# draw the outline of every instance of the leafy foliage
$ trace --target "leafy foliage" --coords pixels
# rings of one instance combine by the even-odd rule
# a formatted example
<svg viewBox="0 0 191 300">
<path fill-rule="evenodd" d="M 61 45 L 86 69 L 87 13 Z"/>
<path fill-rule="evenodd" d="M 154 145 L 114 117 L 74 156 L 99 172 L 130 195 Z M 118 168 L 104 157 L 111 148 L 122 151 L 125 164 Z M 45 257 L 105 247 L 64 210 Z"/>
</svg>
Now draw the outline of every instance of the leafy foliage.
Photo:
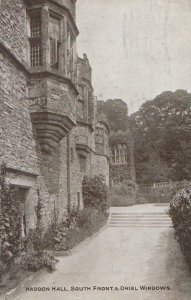
<svg viewBox="0 0 191 300">
<path fill-rule="evenodd" d="M 109 125 L 109 128 L 114 131 L 121 130 L 126 130 L 128 127 L 128 109 L 127 105 L 123 100 L 119 99 L 108 99 L 106 102 L 102 101 L 98 101 L 98 110 L 102 111 L 107 117 Z"/>
<path fill-rule="evenodd" d="M 44 205 L 43 204 L 43 199 L 41 198 L 39 190 L 37 190 L 38 198 L 38 202 L 36 208 L 37 223 L 35 229 L 30 229 L 26 242 L 28 250 L 27 248 L 27 250 L 32 253 L 34 251 L 40 252 L 44 250 L 43 229 L 43 219 L 42 221 L 43 209 Z"/>
<path fill-rule="evenodd" d="M 55 266 L 57 261 L 53 253 L 49 251 L 40 251 L 42 252 L 37 252 L 26 256 L 23 260 L 22 262 L 22 266 L 24 270 L 29 270 L 35 272 L 45 267 L 50 271 L 54 271 L 55 270 Z"/>
<path fill-rule="evenodd" d="M 83 182 L 83 190 L 84 208 L 83 210 L 79 210 L 75 208 L 69 210 L 68 215 L 65 221 L 60 224 L 53 222 L 51 226 L 45 235 L 43 239 L 43 244 L 46 248 L 59 251 L 71 249 L 75 245 L 84 239 L 88 236 L 95 232 L 104 225 L 108 217 L 107 210 L 109 206 L 109 190 L 102 177 L 100 176 L 89 177 L 85 176 Z"/>
<path fill-rule="evenodd" d="M 175 231 L 175 237 L 179 243 L 182 250 L 185 256 L 191 270 L 191 184 L 189 183 L 185 183 L 185 181 L 183 185 L 177 192 L 177 190 L 172 194 L 172 198 L 170 204 L 170 209 L 169 213 L 172 219 L 173 224 Z"/>
<path fill-rule="evenodd" d="M 119 195 L 120 196 L 131 196 L 131 198 L 136 191 L 137 190 L 137 186 L 136 183 L 130 180 L 126 180 L 120 183 L 116 186 L 113 187 L 112 192 L 114 192 L 114 193 Z"/>
<path fill-rule="evenodd" d="M 86 207 L 83 211 L 79 211 L 76 216 L 76 221 L 77 227 L 70 230 L 69 231 L 67 236 L 68 248 L 70 249 L 77 244 L 83 240 L 99 230 L 102 226 L 104 226 L 107 220 L 109 214 L 101 212 L 94 208 Z"/>
<path fill-rule="evenodd" d="M 84 176 L 84 178 L 82 184 L 82 189 L 84 205 L 86 207 L 94 208 L 98 210 L 99 211 L 106 212 L 110 205 L 109 198 L 109 190 L 104 180 L 101 176 L 96 176 L 92 177 Z"/>
<path fill-rule="evenodd" d="M 111 189 L 110 193 L 111 195 L 111 200 L 112 206 L 130 206 L 135 204 L 135 199 L 138 187 L 137 186 L 135 182 L 131 180 L 124 180 L 124 181 L 119 183 Z"/>
<path fill-rule="evenodd" d="M 191 170 L 191 153 L 190 149 L 191 145 L 191 94 L 190 94 L 183 90 L 178 90 L 175 92 L 164 92 L 155 98 L 154 100 L 145 102 L 137 112 L 131 115 L 130 120 L 130 125 L 135 141 L 135 150 L 134 155 L 138 181 L 142 182 L 151 181 L 165 181 L 170 179 L 176 181 L 190 178 Z"/>
<path fill-rule="evenodd" d="M 24 246 L 23 241 L 21 235 L 21 215 L 22 217 L 21 210 L 21 205 L 19 199 L 15 195 L 16 190 L 12 188 L 6 181 L 6 166 L 2 164 L 0 172 L 0 208 L 1 212 L 0 219 L 1 243 L 1 261 L 9 266 L 13 263 L 15 258 L 19 256 L 20 253 Z"/>
</svg>

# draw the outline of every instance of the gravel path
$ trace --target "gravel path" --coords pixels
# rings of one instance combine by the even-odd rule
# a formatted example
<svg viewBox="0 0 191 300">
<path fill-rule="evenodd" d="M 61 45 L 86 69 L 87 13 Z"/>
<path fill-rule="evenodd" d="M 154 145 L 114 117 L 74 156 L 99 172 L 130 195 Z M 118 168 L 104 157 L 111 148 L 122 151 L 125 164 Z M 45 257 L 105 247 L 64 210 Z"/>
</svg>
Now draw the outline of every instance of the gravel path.
<svg viewBox="0 0 191 300">
<path fill-rule="evenodd" d="M 27 291 L 15 299 L 19 300 L 83 300 L 140 300 L 157 300 L 161 299 L 174 300 L 191 300 L 191 277 L 177 243 L 173 237 L 173 229 L 167 214 L 168 208 L 166 205 L 145 204 L 126 208 L 111 208 L 110 220 L 107 227 L 102 230 L 96 237 L 81 244 L 74 249 L 71 256 L 61 258 L 56 270 L 54 273 L 45 275 L 38 284 L 31 287 L 46 288 L 51 290 L 49 291 L 37 292 Z M 74 287 L 77 291 L 72 291 Z"/>
</svg>

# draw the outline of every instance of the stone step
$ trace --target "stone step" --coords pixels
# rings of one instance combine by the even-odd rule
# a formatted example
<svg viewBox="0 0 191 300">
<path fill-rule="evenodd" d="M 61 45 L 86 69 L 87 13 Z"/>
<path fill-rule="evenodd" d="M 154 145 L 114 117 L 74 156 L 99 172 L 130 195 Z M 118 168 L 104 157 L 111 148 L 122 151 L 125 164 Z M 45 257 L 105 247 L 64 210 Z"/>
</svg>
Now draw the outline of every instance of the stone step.
<svg viewBox="0 0 191 300">
<path fill-rule="evenodd" d="M 172 222 L 170 216 L 165 212 L 149 212 L 139 213 L 130 212 L 126 213 L 111 213 L 110 218 L 108 223 L 109 227 L 159 227 L 172 228 Z"/>
<path fill-rule="evenodd" d="M 168 216 L 168 214 L 166 213 L 120 213 L 122 214 L 118 213 L 111 213 L 111 215 L 116 216 L 127 216 L 125 215 L 130 216 L 135 216 L 133 215 L 144 216 L 142 215 L 147 216 L 162 216 L 160 215 L 164 216 Z"/>
<path fill-rule="evenodd" d="M 111 213 L 111 215 L 116 215 L 114 216 L 119 215 L 119 216 L 126 215 L 141 215 L 139 216 L 146 215 L 155 215 L 153 216 L 159 215 L 163 215 L 168 216 L 168 214 L 164 212 L 160 212 L 156 213 L 152 212 L 154 213 L 145 213 L 147 212 L 139 213 L 135 213 L 131 212 L 133 213 Z"/>
<path fill-rule="evenodd" d="M 149 219 L 147 220 L 154 219 L 161 219 L 170 220 L 172 219 L 168 216 L 112 216 L 109 218 L 118 219 L 116 220 L 130 219 L 134 218 L 135 219 Z"/>
<path fill-rule="evenodd" d="M 150 219 L 142 218 L 133 218 L 119 219 L 111 218 L 110 221 L 123 222 L 129 221 L 133 221 L 137 222 L 142 221 L 150 222 L 155 221 L 164 222 L 162 221 L 167 222 L 171 222 L 171 219 L 162 219 L 154 218 Z"/>
<path fill-rule="evenodd" d="M 147 220 L 154 219 L 162 219 L 169 220 L 167 219 L 171 220 L 171 218 L 167 216 L 168 217 L 158 216 L 148 216 L 150 217 L 146 216 L 122 216 L 124 217 L 120 216 L 122 217 L 118 216 L 117 217 L 115 216 L 111 216 L 111 218 L 119 220 L 128 219 L 133 219 L 131 218 L 138 219 L 149 219 Z"/>
<path fill-rule="evenodd" d="M 121 224 L 122 225 L 118 224 L 114 225 L 110 224 L 109 227 L 115 228 L 128 227 L 136 227 L 141 228 L 142 226 L 142 228 L 146 227 L 147 229 L 147 227 L 154 228 L 173 228 L 173 226 L 171 225 L 155 225 L 153 224 L 154 225 L 149 224 L 151 225 L 147 224 L 143 225 L 137 224 L 134 225 L 126 224 L 127 225 Z"/>
<path fill-rule="evenodd" d="M 121 225 L 126 224 L 132 224 L 130 225 L 135 224 L 145 225 L 149 224 L 148 225 L 152 224 L 161 225 L 170 225 L 173 223 L 169 222 L 156 222 L 158 221 L 146 222 L 145 221 L 139 222 L 132 221 L 130 222 L 131 221 L 127 222 L 129 221 L 125 222 L 116 222 L 112 221 L 108 224 L 117 224 Z"/>
<path fill-rule="evenodd" d="M 153 218 L 164 219 L 172 219 L 168 216 L 112 216 L 111 214 L 110 218 L 120 219 L 135 218 L 139 219 L 144 218 L 149 219 Z"/>
<path fill-rule="evenodd" d="M 112 223 L 112 222 L 121 224 L 124 223 L 147 223 L 149 224 L 154 222 L 155 224 L 156 222 L 160 224 L 162 223 L 165 224 L 171 224 L 172 222 L 170 220 L 166 221 L 162 220 L 164 221 L 158 220 L 153 220 L 149 221 L 145 220 L 129 220 L 119 221 L 115 220 L 111 220 L 108 222 Z"/>
</svg>

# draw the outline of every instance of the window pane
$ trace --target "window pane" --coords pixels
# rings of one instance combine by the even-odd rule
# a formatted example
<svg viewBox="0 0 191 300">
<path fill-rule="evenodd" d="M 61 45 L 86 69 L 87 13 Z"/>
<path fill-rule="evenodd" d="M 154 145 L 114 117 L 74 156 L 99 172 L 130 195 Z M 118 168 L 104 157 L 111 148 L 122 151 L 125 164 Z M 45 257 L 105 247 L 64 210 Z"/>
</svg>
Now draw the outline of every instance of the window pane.
<svg viewBox="0 0 191 300">
<path fill-rule="evenodd" d="M 31 37 L 37 37 L 41 35 L 41 18 L 40 14 L 38 14 L 31 17 Z"/>
<path fill-rule="evenodd" d="M 34 67 L 41 66 L 41 41 L 31 41 L 30 46 L 30 54 L 31 66 Z"/>
<path fill-rule="evenodd" d="M 53 67 L 58 68 L 58 49 L 59 45 L 57 39 L 55 38 L 50 38 L 50 65 Z"/>
</svg>

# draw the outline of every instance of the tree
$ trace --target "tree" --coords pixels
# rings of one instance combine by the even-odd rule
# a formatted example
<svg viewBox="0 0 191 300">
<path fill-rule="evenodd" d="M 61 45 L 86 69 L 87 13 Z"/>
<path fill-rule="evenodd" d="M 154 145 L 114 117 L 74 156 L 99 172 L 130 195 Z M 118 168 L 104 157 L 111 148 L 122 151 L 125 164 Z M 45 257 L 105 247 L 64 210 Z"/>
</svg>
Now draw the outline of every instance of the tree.
<svg viewBox="0 0 191 300">
<path fill-rule="evenodd" d="M 106 102 L 102 101 L 98 101 L 98 111 L 104 112 L 107 117 L 110 129 L 115 131 L 118 130 L 126 130 L 128 127 L 128 109 L 127 105 L 123 100 L 119 99 L 108 99 Z"/>
<path fill-rule="evenodd" d="M 149 181 L 176 180 L 189 179 L 191 172 L 191 95 L 184 90 L 178 90 L 174 92 L 164 92 L 159 95 L 153 100 L 145 102 L 138 111 L 130 116 L 130 126 L 134 136 L 135 144 L 135 162 L 137 173 L 137 179 L 140 181 Z"/>
</svg>

